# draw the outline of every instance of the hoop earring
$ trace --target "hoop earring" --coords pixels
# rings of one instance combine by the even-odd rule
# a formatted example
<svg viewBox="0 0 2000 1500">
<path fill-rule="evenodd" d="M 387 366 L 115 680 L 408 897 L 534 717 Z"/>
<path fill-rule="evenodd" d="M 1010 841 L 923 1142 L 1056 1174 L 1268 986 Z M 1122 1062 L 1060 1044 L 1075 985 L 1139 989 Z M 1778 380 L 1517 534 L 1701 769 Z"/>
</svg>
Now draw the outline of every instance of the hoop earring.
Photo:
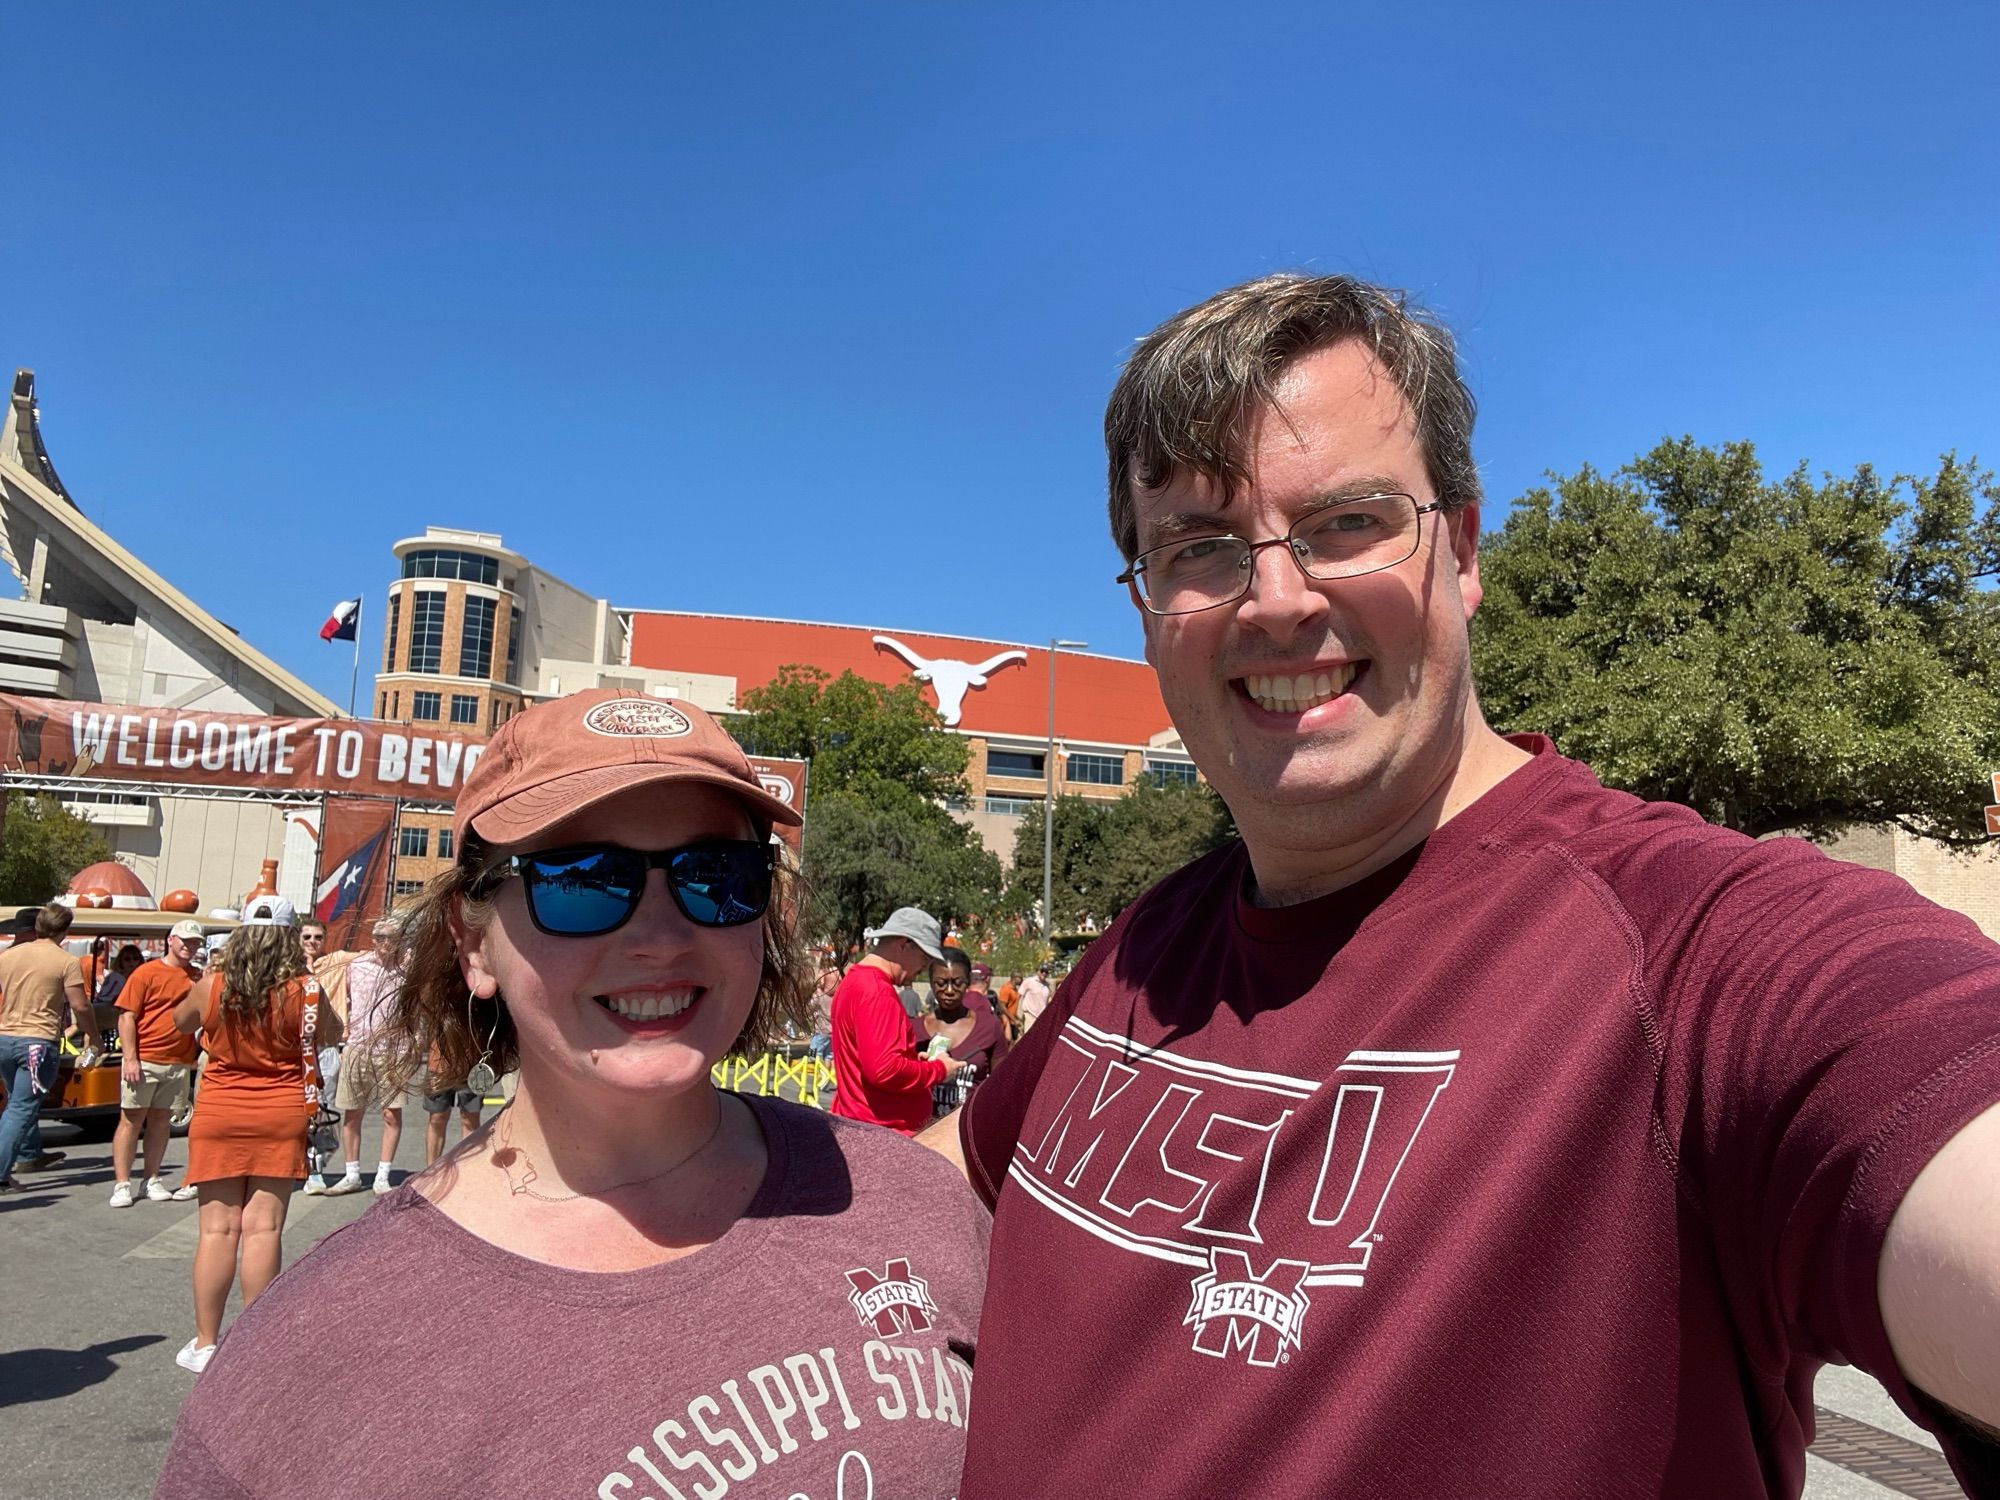
<svg viewBox="0 0 2000 1500">
<path fill-rule="evenodd" d="M 468 1072 L 466 1083 L 469 1090 L 483 1096 L 490 1093 L 497 1083 L 498 1078 L 490 1062 L 492 1044 L 497 1033 L 499 1003 L 496 996 L 494 1003 L 496 1008 L 493 1022 L 479 1059 Z M 467 1005 L 468 1035 L 474 1034 L 475 1026 L 472 1011 L 473 996 L 468 992 Z"/>
</svg>

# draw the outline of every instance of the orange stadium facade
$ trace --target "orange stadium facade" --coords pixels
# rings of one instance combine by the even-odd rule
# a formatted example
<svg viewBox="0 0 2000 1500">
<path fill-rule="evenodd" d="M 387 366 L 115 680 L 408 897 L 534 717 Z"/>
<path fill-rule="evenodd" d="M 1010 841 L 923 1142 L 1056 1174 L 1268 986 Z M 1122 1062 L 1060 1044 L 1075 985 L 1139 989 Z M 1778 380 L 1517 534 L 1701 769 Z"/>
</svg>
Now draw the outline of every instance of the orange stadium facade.
<svg viewBox="0 0 2000 1500">
<path fill-rule="evenodd" d="M 617 607 L 539 569 L 492 534 L 434 527 L 394 545 L 400 571 L 383 604 L 384 651 L 373 704 L 378 719 L 483 736 L 531 701 L 599 685 L 680 697 L 723 716 L 740 712 L 743 698 L 789 665 L 809 665 L 836 677 L 846 670 L 883 685 L 918 680 L 950 729 L 968 738 L 968 797 L 954 808 L 1003 859 L 1011 859 L 1015 826 L 1026 809 L 1046 796 L 1050 770 L 1051 653 L 1048 646 L 999 642 L 908 629 L 899 621 L 854 625 Z M 1142 781 L 1193 781 L 1197 774 L 1168 718 L 1151 670 L 1144 662 L 1066 650 L 1054 653 L 1054 779 L 1058 794 L 1113 798 Z M 423 835 L 411 833 L 397 874 L 414 882 L 437 851 L 415 847 Z"/>
</svg>

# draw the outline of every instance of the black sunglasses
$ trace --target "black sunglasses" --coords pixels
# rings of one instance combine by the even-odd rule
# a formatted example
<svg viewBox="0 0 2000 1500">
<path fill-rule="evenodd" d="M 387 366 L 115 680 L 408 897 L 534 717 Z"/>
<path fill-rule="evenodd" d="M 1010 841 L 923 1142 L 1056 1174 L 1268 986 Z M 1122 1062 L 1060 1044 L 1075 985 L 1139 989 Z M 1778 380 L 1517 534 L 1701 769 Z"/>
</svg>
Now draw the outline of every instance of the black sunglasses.
<svg viewBox="0 0 2000 1500">
<path fill-rule="evenodd" d="M 734 927 L 760 919 L 768 908 L 772 885 L 772 849 L 766 840 L 710 840 L 650 853 L 608 844 L 579 845 L 512 856 L 474 879 L 475 894 L 487 895 L 499 880 L 511 874 L 522 878 L 529 916 L 539 930 L 550 935 L 586 937 L 610 933 L 625 924 L 637 910 L 650 869 L 663 869 L 674 904 L 689 921 L 704 927 Z"/>
</svg>

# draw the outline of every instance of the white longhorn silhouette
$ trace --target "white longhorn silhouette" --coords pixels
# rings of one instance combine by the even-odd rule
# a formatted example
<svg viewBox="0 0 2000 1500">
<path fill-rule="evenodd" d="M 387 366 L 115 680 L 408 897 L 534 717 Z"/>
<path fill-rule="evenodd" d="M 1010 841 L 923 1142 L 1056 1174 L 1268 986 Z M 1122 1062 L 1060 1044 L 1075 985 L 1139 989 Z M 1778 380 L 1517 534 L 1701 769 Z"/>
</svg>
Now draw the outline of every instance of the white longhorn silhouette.
<svg viewBox="0 0 2000 1500">
<path fill-rule="evenodd" d="M 891 636 L 876 634 L 871 639 L 875 645 L 889 649 L 909 663 L 916 681 L 930 683 L 935 691 L 940 715 L 946 725 L 955 727 L 961 719 L 964 696 L 969 688 L 987 686 L 988 674 L 1015 661 L 1026 663 L 1026 652 L 1018 649 L 1004 651 L 979 664 L 950 659 L 925 659 Z"/>
</svg>

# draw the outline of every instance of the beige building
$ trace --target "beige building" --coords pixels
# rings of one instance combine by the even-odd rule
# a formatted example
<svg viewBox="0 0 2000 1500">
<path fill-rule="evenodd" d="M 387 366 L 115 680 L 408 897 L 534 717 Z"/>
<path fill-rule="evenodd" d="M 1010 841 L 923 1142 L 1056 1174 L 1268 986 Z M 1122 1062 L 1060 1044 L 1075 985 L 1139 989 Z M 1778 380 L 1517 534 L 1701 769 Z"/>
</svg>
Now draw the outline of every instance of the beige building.
<svg viewBox="0 0 2000 1500">
<path fill-rule="evenodd" d="M 33 372 L 20 370 L 0 425 L 0 553 L 21 597 L 0 600 L 0 691 L 41 698 L 301 717 L 336 716 L 340 707 L 261 653 L 92 522 L 62 483 L 42 441 Z M 127 788 L 91 792 L 53 786 L 71 810 L 100 827 L 120 861 L 134 869 L 156 897 L 176 888 L 195 889 L 206 908 L 230 905 L 253 883 L 261 859 L 280 858 L 287 897 L 302 901 L 311 891 L 313 844 L 305 827 L 287 832 L 287 806 L 276 800 L 224 800 Z"/>
</svg>

